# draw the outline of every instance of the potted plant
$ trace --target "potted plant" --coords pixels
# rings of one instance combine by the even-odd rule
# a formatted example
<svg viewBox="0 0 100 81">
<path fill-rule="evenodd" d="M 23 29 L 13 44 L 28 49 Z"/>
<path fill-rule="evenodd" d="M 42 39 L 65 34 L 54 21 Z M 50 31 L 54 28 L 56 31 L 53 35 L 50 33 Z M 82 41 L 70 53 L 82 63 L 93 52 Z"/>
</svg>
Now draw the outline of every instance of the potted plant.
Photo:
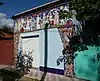
<svg viewBox="0 0 100 81">
<path fill-rule="evenodd" d="M 0 76 L 2 76 L 2 81 L 13 81 L 17 80 L 17 81 L 24 75 L 21 71 L 20 69 L 13 67 L 7 67 L 5 68 L 1 68 L 0 71 Z"/>
</svg>

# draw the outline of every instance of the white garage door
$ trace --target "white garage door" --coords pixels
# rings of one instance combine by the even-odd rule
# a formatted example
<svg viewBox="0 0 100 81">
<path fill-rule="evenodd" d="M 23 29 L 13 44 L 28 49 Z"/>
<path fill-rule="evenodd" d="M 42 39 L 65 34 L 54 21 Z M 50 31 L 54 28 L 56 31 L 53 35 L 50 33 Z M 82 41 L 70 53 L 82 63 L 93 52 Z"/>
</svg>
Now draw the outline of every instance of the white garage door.
<svg viewBox="0 0 100 81">
<path fill-rule="evenodd" d="M 34 35 L 32 36 L 22 37 L 23 45 L 23 52 L 27 51 L 25 52 L 29 53 L 28 52 L 33 50 L 32 54 L 33 58 L 33 64 L 32 62 L 33 66 L 34 67 L 39 68 L 40 64 L 40 59 L 39 46 L 39 35 Z"/>
</svg>

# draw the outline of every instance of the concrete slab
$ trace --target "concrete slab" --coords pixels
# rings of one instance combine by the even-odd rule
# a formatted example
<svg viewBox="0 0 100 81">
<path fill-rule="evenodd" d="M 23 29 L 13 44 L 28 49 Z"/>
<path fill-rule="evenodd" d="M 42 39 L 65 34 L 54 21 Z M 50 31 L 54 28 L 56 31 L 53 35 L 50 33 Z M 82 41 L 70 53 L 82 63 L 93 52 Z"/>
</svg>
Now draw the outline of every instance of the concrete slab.
<svg viewBox="0 0 100 81">
<path fill-rule="evenodd" d="M 50 73 L 48 73 L 45 75 L 44 72 L 40 71 L 37 69 L 30 69 L 32 70 L 28 73 L 30 74 L 25 75 L 24 78 L 28 79 L 24 81 L 34 81 L 34 79 L 38 79 L 38 80 L 42 81 L 45 76 L 45 79 L 44 81 L 86 81 L 84 80 L 79 79 L 63 76 L 65 75 L 61 75 Z"/>
</svg>

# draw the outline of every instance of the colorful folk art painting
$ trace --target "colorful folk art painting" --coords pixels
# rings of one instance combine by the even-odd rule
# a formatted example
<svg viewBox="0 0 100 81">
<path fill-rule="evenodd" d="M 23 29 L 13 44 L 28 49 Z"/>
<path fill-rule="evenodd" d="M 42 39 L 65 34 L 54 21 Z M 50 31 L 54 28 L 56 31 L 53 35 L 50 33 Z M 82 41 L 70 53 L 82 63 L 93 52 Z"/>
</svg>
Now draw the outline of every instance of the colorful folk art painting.
<svg viewBox="0 0 100 81">
<path fill-rule="evenodd" d="M 45 24 L 47 23 L 48 24 L 47 28 L 58 27 L 62 27 L 60 26 L 66 25 L 66 20 L 70 17 L 69 14 L 68 4 L 67 4 L 54 8 L 53 9 L 38 13 L 31 13 L 21 17 L 15 20 L 15 28 L 20 32 L 27 32 L 36 30 L 45 28 Z M 73 12 L 72 14 L 74 14 Z"/>
<path fill-rule="evenodd" d="M 70 50 L 70 49 L 73 49 L 71 48 L 70 48 L 69 44 L 70 40 L 71 37 L 75 36 L 78 31 L 78 34 L 80 34 L 82 30 L 81 24 L 76 20 L 75 22 L 75 20 L 70 18 L 68 20 L 67 18 L 66 25 L 62 26 L 64 27 L 59 27 L 57 28 L 60 36 L 61 38 L 61 39 L 63 46 L 63 50 L 60 50 L 63 52 L 62 55 L 66 55 L 65 59 L 66 57 L 66 61 L 64 63 L 64 72 L 65 76 L 68 76 L 73 77 L 73 72 L 74 68 L 73 61 L 72 56 L 73 58 L 73 50 Z M 77 29 L 77 31 L 75 31 L 75 26 Z M 79 24 L 76 23 L 76 21 L 77 21 Z M 71 51 L 69 53 L 69 50 Z M 17 37 L 17 34 L 16 35 Z"/>
<path fill-rule="evenodd" d="M 70 39 L 68 38 L 69 34 L 68 36 L 69 33 L 73 34 L 70 32 L 68 33 L 67 28 L 60 28 L 58 29 L 60 34 L 63 45 L 63 49 L 62 52 L 63 50 L 63 55 L 66 55 L 65 59 L 66 59 L 65 63 L 64 64 L 64 69 L 65 71 L 64 72 L 65 76 L 69 76 L 73 77 L 73 68 L 72 65 L 73 67 L 72 60 L 72 53 L 68 53 L 69 50 L 65 47 L 69 46 L 69 43 Z"/>
<path fill-rule="evenodd" d="M 14 58 L 14 64 L 16 64 L 16 62 L 18 51 L 18 46 L 20 34 L 16 34 L 18 33 L 14 34 L 14 56 L 15 60 Z"/>
<path fill-rule="evenodd" d="M 58 30 L 63 44 L 63 48 L 62 52 L 63 51 L 62 55 L 66 55 L 65 59 L 66 58 L 67 59 L 64 64 L 64 71 L 65 69 L 64 73 L 66 76 L 70 76 L 73 77 L 73 58 L 72 60 L 73 54 L 73 50 L 71 50 L 70 49 L 71 49 L 69 45 L 70 39 L 71 38 L 76 35 L 79 35 L 82 31 L 82 27 L 79 21 L 77 21 L 76 17 L 75 19 L 76 14 L 75 11 L 71 11 L 73 12 L 69 11 L 68 5 L 67 3 L 66 5 L 62 5 L 56 8 L 53 8 L 53 9 L 42 12 L 35 14 L 37 13 L 32 13 L 28 14 L 25 16 L 19 18 L 15 20 L 15 32 L 27 32 L 34 31 L 40 29 L 44 29 L 46 24 L 46 28 L 52 28 L 57 27 Z M 70 14 L 69 12 L 70 12 L 72 13 Z M 70 51 L 69 53 L 69 49 L 70 50 Z"/>
<path fill-rule="evenodd" d="M 80 23 L 76 20 L 70 18 L 68 19 L 67 20 L 65 26 L 61 28 L 58 28 L 59 33 L 63 44 L 63 52 L 62 50 L 64 57 L 65 61 L 64 62 L 64 72 L 65 76 L 69 76 L 73 77 L 74 71 L 73 58 L 74 54 L 73 56 L 74 51 L 71 47 L 69 43 L 71 38 L 76 35 L 79 35 L 82 31 L 82 27 Z M 78 30 L 75 29 L 76 27 L 77 29 Z"/>
</svg>

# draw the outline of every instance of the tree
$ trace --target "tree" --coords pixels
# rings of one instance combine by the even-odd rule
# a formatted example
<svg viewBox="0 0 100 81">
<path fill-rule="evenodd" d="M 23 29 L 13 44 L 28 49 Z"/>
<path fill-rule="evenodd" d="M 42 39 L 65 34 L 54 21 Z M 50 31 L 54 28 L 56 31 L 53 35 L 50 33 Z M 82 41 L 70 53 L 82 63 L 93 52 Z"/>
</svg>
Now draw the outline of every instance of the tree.
<svg viewBox="0 0 100 81">
<path fill-rule="evenodd" d="M 86 20 L 91 19 L 89 18 L 94 19 L 100 16 L 99 12 L 100 14 L 100 0 L 70 0 L 69 3 L 69 8 L 72 10 L 76 10 L 77 14 L 77 19 L 84 20 L 82 19 Z"/>
<path fill-rule="evenodd" d="M 69 2 L 69 9 L 71 10 L 75 10 L 77 14 L 76 17 L 77 19 L 81 21 L 85 20 L 85 25 L 83 25 L 83 30 L 86 34 L 91 35 L 99 35 L 100 33 L 99 26 L 100 28 L 99 20 L 100 22 L 100 0 L 69 0 L 68 4 Z"/>
<path fill-rule="evenodd" d="M 82 21 L 83 31 L 84 32 L 80 35 L 72 38 L 71 39 L 70 43 L 71 45 L 74 49 L 74 51 L 77 50 L 75 51 L 79 50 L 82 51 L 87 50 L 87 46 L 95 46 L 93 45 L 97 46 L 99 45 L 100 47 L 100 42 L 98 41 L 100 41 L 98 36 L 100 35 L 100 31 L 99 29 L 100 25 L 99 20 L 100 22 L 100 0 L 70 0 L 68 1 L 69 5 L 69 10 L 75 10 L 77 14 L 76 17 L 79 21 Z M 81 43 L 80 44 L 80 40 L 81 38 L 83 42 Z M 85 21 L 85 25 L 84 23 L 83 21 Z M 77 49 L 80 48 L 82 49 Z"/>
<path fill-rule="evenodd" d="M 85 26 L 83 28 L 84 32 L 88 34 L 92 34 L 93 35 L 98 33 L 99 35 L 100 33 L 99 29 L 98 31 L 100 24 L 99 25 L 100 17 L 100 0 L 70 0 L 69 3 L 69 9 L 72 10 L 76 10 L 77 14 L 76 18 L 79 20 L 83 21 L 84 19 L 85 21 Z"/>
</svg>

